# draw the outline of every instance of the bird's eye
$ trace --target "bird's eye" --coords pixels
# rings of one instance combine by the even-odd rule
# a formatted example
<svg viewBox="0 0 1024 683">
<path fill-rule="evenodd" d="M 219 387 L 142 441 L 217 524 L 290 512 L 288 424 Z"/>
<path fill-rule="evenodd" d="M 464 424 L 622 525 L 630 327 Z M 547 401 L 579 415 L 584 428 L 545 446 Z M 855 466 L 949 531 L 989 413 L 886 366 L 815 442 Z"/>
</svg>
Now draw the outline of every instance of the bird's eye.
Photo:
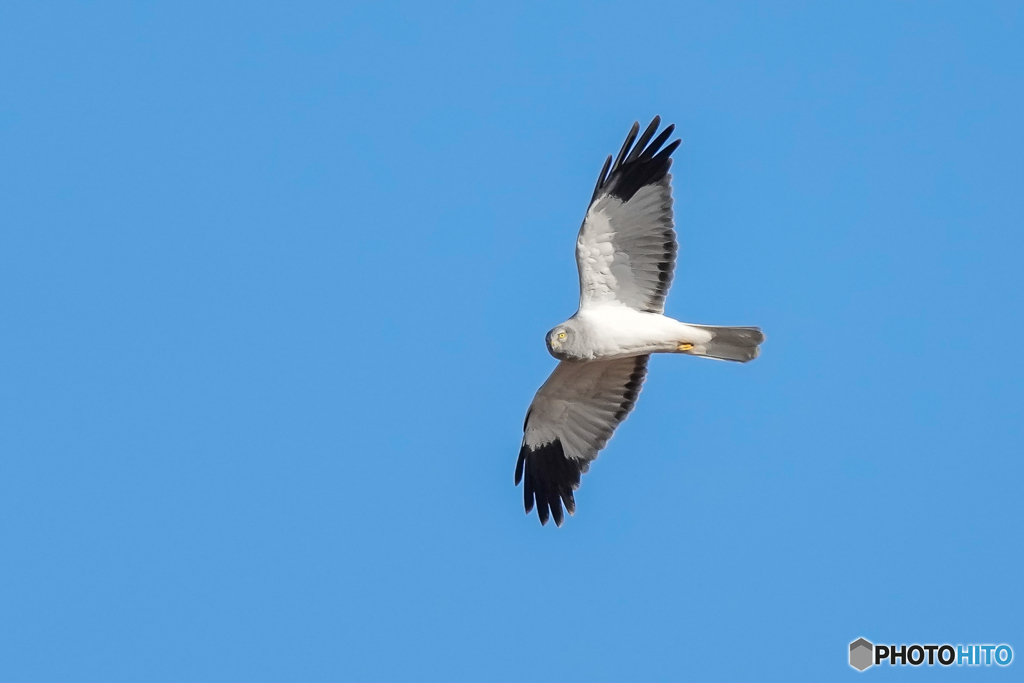
<svg viewBox="0 0 1024 683">
<path fill-rule="evenodd" d="M 565 332 L 563 331 L 564 332 L 559 332 L 556 337 L 560 340 L 564 340 L 567 336 Z"/>
</svg>

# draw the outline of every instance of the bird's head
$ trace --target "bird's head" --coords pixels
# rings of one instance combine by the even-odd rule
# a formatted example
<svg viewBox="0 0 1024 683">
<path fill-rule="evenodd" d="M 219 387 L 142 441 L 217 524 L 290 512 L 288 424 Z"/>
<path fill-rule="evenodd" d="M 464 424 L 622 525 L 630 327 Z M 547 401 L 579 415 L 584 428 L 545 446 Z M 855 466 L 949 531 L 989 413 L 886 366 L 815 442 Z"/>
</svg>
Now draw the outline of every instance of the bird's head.
<svg viewBox="0 0 1024 683">
<path fill-rule="evenodd" d="M 578 332 L 572 324 L 572 320 L 560 325 L 549 331 L 546 337 L 546 341 L 547 347 L 552 356 L 560 360 L 571 360 L 579 358 L 577 348 L 580 340 Z"/>
</svg>

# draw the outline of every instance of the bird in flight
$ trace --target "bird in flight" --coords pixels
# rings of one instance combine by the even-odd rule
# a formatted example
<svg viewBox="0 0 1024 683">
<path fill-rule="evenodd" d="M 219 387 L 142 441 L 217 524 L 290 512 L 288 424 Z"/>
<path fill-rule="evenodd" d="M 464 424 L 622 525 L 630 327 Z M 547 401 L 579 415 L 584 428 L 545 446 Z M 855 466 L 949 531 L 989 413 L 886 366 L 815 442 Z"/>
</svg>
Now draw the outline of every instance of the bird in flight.
<svg viewBox="0 0 1024 683">
<path fill-rule="evenodd" d="M 639 123 L 634 123 L 614 161 L 608 155 L 600 174 L 575 246 L 580 286 L 579 311 L 547 334 L 546 345 L 559 364 L 538 391 L 526 415 L 523 439 L 515 471 L 515 484 L 523 483 L 526 514 L 535 507 L 542 526 L 551 516 L 559 527 L 564 520 L 562 506 L 572 515 L 575 511 L 574 490 L 615 430 L 633 408 L 646 375 L 651 353 L 674 353 L 745 363 L 757 357 L 764 336 L 758 327 L 724 327 L 682 323 L 663 314 L 678 251 L 673 219 L 670 166 L 680 139 L 663 146 L 675 128 L 671 124 L 655 138 L 661 120 L 657 116 L 638 139 Z"/>
</svg>

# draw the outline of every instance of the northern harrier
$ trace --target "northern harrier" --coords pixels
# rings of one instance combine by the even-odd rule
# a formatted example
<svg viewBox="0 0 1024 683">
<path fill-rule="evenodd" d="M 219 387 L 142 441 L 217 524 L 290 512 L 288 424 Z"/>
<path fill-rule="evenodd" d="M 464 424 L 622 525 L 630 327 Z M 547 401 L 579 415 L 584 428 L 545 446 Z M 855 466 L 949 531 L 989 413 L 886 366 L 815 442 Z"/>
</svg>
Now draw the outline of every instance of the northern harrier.
<svg viewBox="0 0 1024 683">
<path fill-rule="evenodd" d="M 679 139 L 662 148 L 675 127 L 670 125 L 652 140 L 661 122 L 657 116 L 637 140 L 639 126 L 635 122 L 613 164 L 611 155 L 606 159 L 577 239 L 576 254 L 580 284 L 579 311 L 546 334 L 547 349 L 560 363 L 535 396 L 525 419 L 523 440 L 515 472 L 515 485 L 523 481 L 526 513 L 535 506 L 542 525 L 552 516 L 559 527 L 563 521 L 562 504 L 571 515 L 575 510 L 574 494 L 582 477 L 614 431 L 636 404 L 651 353 L 676 353 L 745 363 L 757 357 L 764 335 L 757 327 L 718 327 L 683 323 L 663 315 L 665 299 L 673 276 L 677 250 L 673 221 L 670 167 Z"/>
</svg>

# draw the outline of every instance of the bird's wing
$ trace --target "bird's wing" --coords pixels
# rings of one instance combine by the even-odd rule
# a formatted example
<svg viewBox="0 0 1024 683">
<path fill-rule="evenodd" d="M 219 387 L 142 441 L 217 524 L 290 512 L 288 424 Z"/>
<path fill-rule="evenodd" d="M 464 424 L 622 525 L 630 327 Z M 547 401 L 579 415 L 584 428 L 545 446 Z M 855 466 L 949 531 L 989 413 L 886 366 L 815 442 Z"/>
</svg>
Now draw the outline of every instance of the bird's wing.
<svg viewBox="0 0 1024 683">
<path fill-rule="evenodd" d="M 577 241 L 577 260 L 580 282 L 580 307 L 616 301 L 641 311 L 662 313 L 673 274 L 677 250 L 676 235 L 674 231 L 670 180 L 671 153 L 680 145 L 679 139 L 660 149 L 675 128 L 671 124 L 652 141 L 661 119 L 657 116 L 638 140 L 638 124 L 634 124 L 613 164 L 609 155 L 602 169 Z"/>
<path fill-rule="evenodd" d="M 581 476 L 634 406 L 646 375 L 649 355 L 603 361 L 581 362 L 561 362 L 538 391 L 528 411 L 524 426 L 524 436 L 515 472 L 516 486 L 523 480 L 525 508 L 528 514 L 535 504 L 541 523 L 546 523 L 550 513 L 559 527 L 563 520 L 562 502 L 571 515 L 575 510 L 573 491 L 578 488 Z"/>
</svg>

